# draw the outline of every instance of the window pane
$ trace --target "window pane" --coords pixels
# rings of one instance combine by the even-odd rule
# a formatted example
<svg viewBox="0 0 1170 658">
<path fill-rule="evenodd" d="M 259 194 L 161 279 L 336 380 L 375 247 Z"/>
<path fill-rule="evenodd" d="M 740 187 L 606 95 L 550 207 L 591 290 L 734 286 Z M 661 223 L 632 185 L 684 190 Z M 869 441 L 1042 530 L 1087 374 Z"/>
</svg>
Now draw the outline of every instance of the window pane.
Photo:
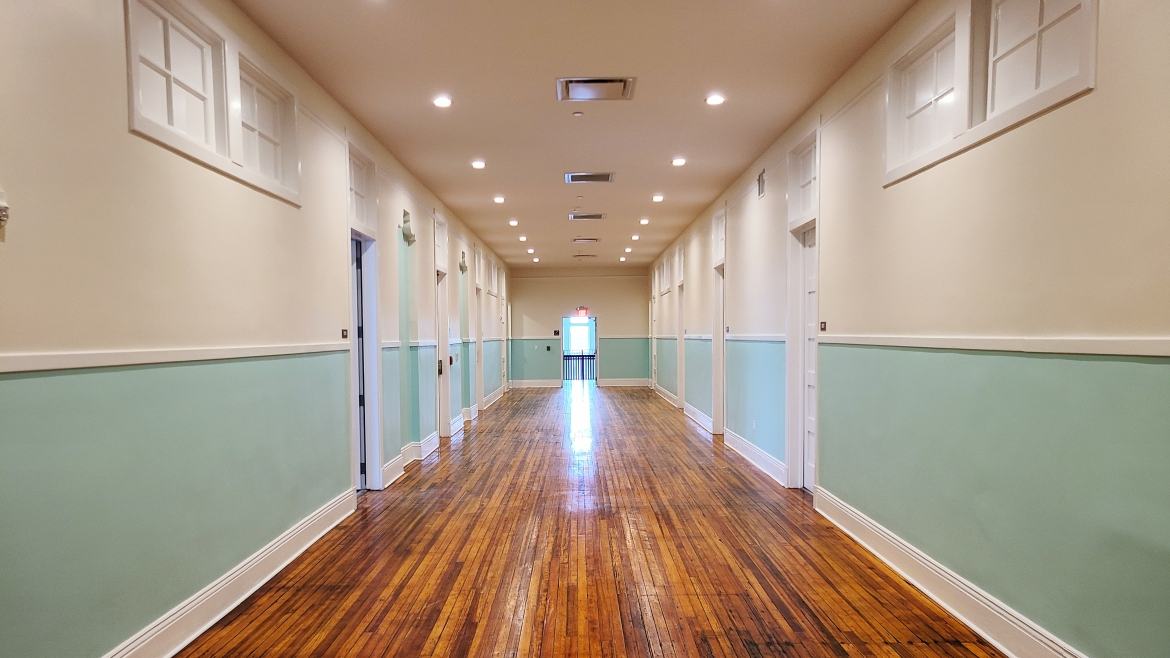
<svg viewBox="0 0 1170 658">
<path fill-rule="evenodd" d="M 206 106 L 203 100 L 176 84 L 172 86 L 174 121 L 174 127 L 187 135 L 200 144 L 206 144 L 208 140 L 208 132 L 206 128 Z"/>
<path fill-rule="evenodd" d="M 933 108 L 928 107 L 909 119 L 907 125 L 907 148 L 909 155 L 913 156 L 928 150 L 932 144 L 933 135 L 932 112 Z"/>
<path fill-rule="evenodd" d="M 204 62 L 205 52 L 203 44 L 194 40 L 189 36 L 172 25 L 170 36 L 171 72 L 176 78 L 201 95 L 206 96 L 207 92 L 204 79 Z"/>
<path fill-rule="evenodd" d="M 1075 7 L 1081 5 L 1081 0 L 1044 0 L 1043 5 L 1043 24 L 1047 25 L 1058 19 Z"/>
<path fill-rule="evenodd" d="M 255 98 L 256 94 L 254 85 L 248 79 L 241 77 L 241 89 L 242 121 L 250 126 L 254 128 L 256 123 Z"/>
<path fill-rule="evenodd" d="M 1078 74 L 1080 70 L 1080 58 L 1084 32 L 1083 23 L 1085 12 L 1078 10 L 1044 31 L 1041 36 L 1040 88 L 1046 88 L 1068 79 Z"/>
<path fill-rule="evenodd" d="M 954 92 L 952 91 L 941 97 L 936 103 L 934 110 L 934 136 L 932 146 L 938 145 L 950 140 L 954 134 L 955 114 Z"/>
<path fill-rule="evenodd" d="M 998 112 L 1007 109 L 1032 96 L 1036 87 L 1036 43 L 1034 38 L 1030 43 L 1020 48 L 995 64 L 992 72 L 991 111 Z"/>
<path fill-rule="evenodd" d="M 955 70 L 955 43 L 952 41 L 938 51 L 937 60 L 937 80 L 935 88 L 935 96 L 942 94 L 954 88 Z"/>
<path fill-rule="evenodd" d="M 1038 30 L 1040 17 L 1040 0 L 1005 0 L 997 5 L 993 19 L 995 38 L 993 46 L 995 56 L 998 57 L 1023 42 Z"/>
<path fill-rule="evenodd" d="M 272 142 L 261 135 L 257 141 L 259 153 L 259 172 L 273 179 L 278 179 L 278 147 Z"/>
<path fill-rule="evenodd" d="M 254 129 L 245 126 L 242 131 L 242 135 L 244 155 L 244 164 L 247 168 L 259 171 L 259 159 L 258 152 L 259 148 L 257 143 L 258 137 Z"/>
<path fill-rule="evenodd" d="M 164 125 L 170 125 L 168 116 L 167 85 L 166 77 L 145 63 L 140 63 L 139 78 L 139 98 L 142 114 L 154 122 Z"/>
<path fill-rule="evenodd" d="M 274 99 L 267 94 L 261 89 L 256 89 L 256 125 L 260 132 L 274 139 L 277 137 L 277 118 L 278 106 Z"/>
<path fill-rule="evenodd" d="M 910 103 L 907 109 L 908 113 L 918 110 L 931 102 L 934 98 L 935 82 L 934 57 L 932 52 L 912 66 L 907 72 L 907 88 L 909 92 Z"/>
<path fill-rule="evenodd" d="M 149 60 L 161 68 L 166 68 L 164 36 L 165 24 L 162 18 L 143 5 L 139 4 L 133 10 L 133 27 L 140 56 Z"/>
</svg>

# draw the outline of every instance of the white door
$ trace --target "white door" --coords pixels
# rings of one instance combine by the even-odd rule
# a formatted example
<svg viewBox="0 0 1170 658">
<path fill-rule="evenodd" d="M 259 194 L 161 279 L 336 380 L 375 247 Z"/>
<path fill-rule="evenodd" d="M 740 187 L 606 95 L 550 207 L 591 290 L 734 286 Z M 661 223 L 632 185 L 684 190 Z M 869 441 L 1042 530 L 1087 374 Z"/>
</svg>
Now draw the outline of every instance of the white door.
<svg viewBox="0 0 1170 658">
<path fill-rule="evenodd" d="M 817 348 L 819 328 L 818 302 L 817 298 L 818 280 L 816 227 L 804 232 L 802 239 L 803 325 L 802 384 L 803 466 L 803 483 L 805 490 L 814 491 L 816 482 L 817 432 Z"/>
</svg>

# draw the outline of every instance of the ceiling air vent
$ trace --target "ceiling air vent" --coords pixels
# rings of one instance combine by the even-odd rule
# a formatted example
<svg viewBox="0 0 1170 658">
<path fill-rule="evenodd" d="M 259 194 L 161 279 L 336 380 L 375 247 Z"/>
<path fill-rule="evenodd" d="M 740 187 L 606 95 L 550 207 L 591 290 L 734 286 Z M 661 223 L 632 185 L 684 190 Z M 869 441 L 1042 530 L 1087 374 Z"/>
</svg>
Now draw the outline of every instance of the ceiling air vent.
<svg viewBox="0 0 1170 658">
<path fill-rule="evenodd" d="M 605 219 L 606 215 L 605 213 L 591 213 L 573 212 L 568 214 L 568 219 L 577 221 L 586 220 L 598 220 Z"/>
<path fill-rule="evenodd" d="M 580 183 L 603 182 L 612 182 L 614 179 L 614 172 L 578 172 L 574 173 L 565 173 L 565 183 Z"/>
<path fill-rule="evenodd" d="M 598 254 L 579 254 L 574 254 L 573 258 L 579 258 L 577 259 L 586 258 L 596 258 Z"/>
<path fill-rule="evenodd" d="M 557 90 L 558 100 L 563 101 L 629 100 L 632 96 L 635 78 L 558 78 L 557 83 Z"/>
<path fill-rule="evenodd" d="M 586 237 L 577 237 L 573 239 L 573 243 L 580 244 L 591 244 L 600 242 L 598 238 Z"/>
</svg>

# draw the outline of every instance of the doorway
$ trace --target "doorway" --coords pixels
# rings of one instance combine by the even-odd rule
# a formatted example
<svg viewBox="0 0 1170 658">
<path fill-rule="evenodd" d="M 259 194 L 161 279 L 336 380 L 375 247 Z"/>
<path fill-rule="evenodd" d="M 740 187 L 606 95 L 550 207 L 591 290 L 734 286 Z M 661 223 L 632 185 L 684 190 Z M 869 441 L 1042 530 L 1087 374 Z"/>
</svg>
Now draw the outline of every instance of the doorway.
<svg viewBox="0 0 1170 658">
<path fill-rule="evenodd" d="M 563 360 L 562 375 L 564 380 L 580 380 L 595 381 L 597 373 L 597 334 L 595 317 L 574 316 L 562 318 L 562 350 Z"/>
<path fill-rule="evenodd" d="M 351 237 L 351 305 L 352 327 L 350 331 L 352 380 L 354 394 L 355 484 L 358 491 L 383 488 L 380 457 L 381 453 L 381 431 L 379 395 L 380 369 L 379 365 L 380 353 L 377 336 L 377 274 L 376 243 L 355 232 Z"/>
<path fill-rule="evenodd" d="M 802 331 L 801 342 L 801 436 L 802 448 L 803 488 L 815 492 L 816 482 L 817 436 L 818 336 L 819 332 L 817 230 L 814 226 L 801 234 L 801 327 Z"/>
</svg>

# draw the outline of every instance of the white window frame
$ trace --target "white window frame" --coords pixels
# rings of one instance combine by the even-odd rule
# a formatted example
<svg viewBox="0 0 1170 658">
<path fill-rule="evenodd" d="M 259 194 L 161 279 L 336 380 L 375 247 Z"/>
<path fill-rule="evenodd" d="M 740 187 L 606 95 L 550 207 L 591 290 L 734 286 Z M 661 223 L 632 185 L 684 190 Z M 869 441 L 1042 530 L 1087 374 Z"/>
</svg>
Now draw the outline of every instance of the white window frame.
<svg viewBox="0 0 1170 658">
<path fill-rule="evenodd" d="M 801 139 L 788 154 L 788 188 L 787 203 L 788 207 L 787 222 L 789 231 L 796 235 L 802 234 L 803 230 L 817 219 L 819 212 L 819 169 L 820 147 L 818 139 L 819 131 L 814 129 Z M 813 159 L 811 180 L 805 180 L 800 174 L 800 162 L 810 151 Z M 812 187 L 810 193 L 812 200 L 809 208 L 801 209 L 801 190 L 807 185 Z"/>
<path fill-rule="evenodd" d="M 1091 91 L 1096 85 L 1096 48 L 1098 17 L 1098 0 L 1081 0 L 1080 10 L 1088 17 L 1083 23 L 1081 58 L 1078 74 L 1038 92 L 1018 104 L 990 114 L 987 105 L 989 43 L 992 13 L 1001 0 L 953 0 L 892 53 L 888 61 L 886 77 L 886 114 L 887 128 L 886 163 L 883 186 L 892 185 L 1002 134 L 1053 108 Z M 902 130 L 903 70 L 950 30 L 952 25 L 955 38 L 955 66 L 956 121 L 955 137 L 915 157 L 905 158 L 898 146 Z"/>
<path fill-rule="evenodd" d="M 129 109 L 129 128 L 132 133 L 148 139 L 256 189 L 300 207 L 299 177 L 300 169 L 298 143 L 296 90 L 291 83 L 278 74 L 211 13 L 198 3 L 175 0 L 125 0 L 124 11 L 126 24 Z M 140 80 L 140 46 L 134 20 L 138 11 L 154 11 L 166 16 L 184 29 L 197 35 L 212 45 L 211 91 L 208 95 L 213 107 L 215 139 L 211 146 L 199 143 L 171 126 L 157 122 L 145 115 L 139 98 Z M 240 82 L 241 60 L 245 69 L 268 90 L 281 98 L 280 115 L 282 138 L 280 180 L 270 178 L 244 165 Z"/>
<path fill-rule="evenodd" d="M 377 168 L 372 158 L 366 155 L 364 151 L 351 141 L 347 141 L 347 182 L 349 213 L 351 227 L 357 228 L 368 234 L 376 232 L 378 219 Z M 361 165 L 365 169 L 363 178 L 367 192 L 364 207 L 358 208 L 355 198 L 355 162 Z"/>
</svg>

